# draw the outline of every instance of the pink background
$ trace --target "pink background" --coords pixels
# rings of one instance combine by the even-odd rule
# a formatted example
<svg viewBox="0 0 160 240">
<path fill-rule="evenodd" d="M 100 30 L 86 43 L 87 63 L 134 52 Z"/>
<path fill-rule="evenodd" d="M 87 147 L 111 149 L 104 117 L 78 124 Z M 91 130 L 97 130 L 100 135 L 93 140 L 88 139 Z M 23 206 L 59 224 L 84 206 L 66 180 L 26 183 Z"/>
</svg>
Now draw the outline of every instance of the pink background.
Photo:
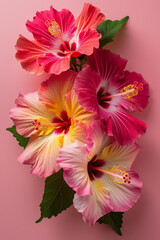
<svg viewBox="0 0 160 240">
<path fill-rule="evenodd" d="M 123 228 L 122 227 L 123 238 L 112 231 L 109 226 L 97 224 L 91 228 L 83 222 L 80 214 L 72 207 L 58 216 L 57 218 L 45 219 L 39 224 L 33 223 L 40 217 L 39 205 L 43 192 L 43 180 L 29 173 L 31 167 L 20 164 L 16 160 L 22 149 L 12 137 L 10 133 L 5 131 L 5 128 L 13 125 L 8 116 L 9 109 L 14 105 L 14 101 L 19 92 L 26 93 L 37 89 L 40 83 L 46 76 L 38 77 L 34 76 L 23 70 L 18 62 L 14 58 L 15 51 L 14 46 L 17 38 L 20 33 L 26 36 L 31 36 L 27 31 L 25 27 L 25 23 L 27 19 L 31 20 L 37 10 L 47 10 L 51 4 L 57 9 L 66 8 L 70 9 L 76 17 L 80 13 L 84 1 L 64 0 L 53 1 L 49 0 L 1 0 L 0 5 L 1 39 L 0 50 L 1 68 L 1 95 L 0 93 L 1 101 L 1 167 L 0 180 L 1 184 L 0 211 L 0 239 L 5 240 L 15 239 L 30 240 L 54 240 L 78 240 L 82 239 L 103 240 L 117 240 L 122 239 L 127 240 L 144 239 L 149 240 L 151 239 L 156 240 L 160 239 L 159 214 L 160 216 L 160 194 L 159 189 L 160 175 L 159 171 L 160 167 L 160 159 L 157 158 L 160 153 L 160 131 L 159 122 L 160 114 L 159 110 L 160 106 L 160 21 L 160 0 L 94 0 L 88 1 L 100 8 L 105 15 L 110 19 L 119 19 L 127 15 L 131 16 L 127 26 L 119 33 L 114 42 L 106 47 L 129 60 L 128 66 L 128 70 L 142 73 L 144 77 L 150 84 L 150 89 L 151 95 L 150 104 L 144 112 L 136 115 L 142 120 L 146 121 L 149 126 L 146 135 L 140 139 L 139 143 L 142 149 L 134 164 L 133 168 L 138 171 L 144 184 L 141 197 L 137 204 L 128 212 L 125 214 Z"/>
</svg>

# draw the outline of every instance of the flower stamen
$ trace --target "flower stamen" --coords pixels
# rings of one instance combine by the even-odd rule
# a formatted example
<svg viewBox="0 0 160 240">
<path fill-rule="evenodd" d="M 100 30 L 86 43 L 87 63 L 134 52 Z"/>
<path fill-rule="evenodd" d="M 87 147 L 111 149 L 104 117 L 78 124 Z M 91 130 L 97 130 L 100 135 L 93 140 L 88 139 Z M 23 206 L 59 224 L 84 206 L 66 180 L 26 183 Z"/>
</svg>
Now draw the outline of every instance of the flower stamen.
<svg viewBox="0 0 160 240">
<path fill-rule="evenodd" d="M 114 182 L 115 182 L 119 184 L 123 184 L 126 183 L 130 184 L 131 180 L 131 178 L 128 174 L 127 172 L 126 174 L 126 172 L 119 169 L 118 170 L 117 168 L 115 177 Z"/>
<path fill-rule="evenodd" d="M 124 97 L 124 99 L 133 97 L 138 95 L 139 91 L 142 91 L 143 89 L 143 84 L 141 83 L 137 83 L 139 82 L 135 81 L 134 84 L 129 84 L 129 85 L 124 87 L 120 92 L 120 93 L 112 95 L 110 94 L 105 95 L 101 96 L 98 96 L 98 101 L 100 102 L 105 101 L 109 101 L 113 98 L 116 97 L 120 97 L 120 96 Z"/>
<path fill-rule="evenodd" d="M 59 37 L 60 33 L 61 35 L 61 30 L 59 24 L 53 19 L 54 20 L 48 19 L 46 22 L 46 24 L 48 28 L 48 30 L 52 36 L 57 37 Z"/>
<path fill-rule="evenodd" d="M 130 184 L 131 182 L 131 178 L 127 172 L 125 171 L 120 170 L 122 169 L 117 169 L 113 172 L 109 171 L 99 168 L 92 166 L 92 170 L 94 170 L 102 173 L 107 174 L 113 177 L 115 179 L 113 180 L 115 183 L 122 184 L 126 183 Z"/>
<path fill-rule="evenodd" d="M 37 119 L 33 121 L 32 124 L 36 130 L 39 130 L 40 125 L 41 127 L 41 121 L 40 123 Z"/>
<path fill-rule="evenodd" d="M 139 82 L 135 81 L 134 84 L 130 84 L 127 86 L 125 86 L 120 92 L 122 97 L 123 95 L 124 99 L 133 97 L 138 95 L 139 91 L 142 91 L 143 89 L 143 84 L 141 83 L 137 83 Z"/>
</svg>

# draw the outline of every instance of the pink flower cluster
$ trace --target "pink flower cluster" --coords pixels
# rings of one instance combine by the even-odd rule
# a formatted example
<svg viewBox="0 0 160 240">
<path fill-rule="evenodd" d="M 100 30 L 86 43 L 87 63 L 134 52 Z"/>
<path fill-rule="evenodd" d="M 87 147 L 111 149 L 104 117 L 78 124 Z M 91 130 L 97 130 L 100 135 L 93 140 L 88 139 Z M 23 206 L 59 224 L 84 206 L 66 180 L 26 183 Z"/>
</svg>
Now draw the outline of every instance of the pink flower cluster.
<svg viewBox="0 0 160 240">
<path fill-rule="evenodd" d="M 16 126 L 17 131 L 20 135 L 30 138 L 29 143 L 18 159 L 21 163 L 31 164 L 32 168 L 31 172 L 42 177 L 48 177 L 63 168 L 64 172 L 64 179 L 69 186 L 74 189 L 75 194 L 73 203 L 78 212 L 82 213 L 84 221 L 93 226 L 97 220 L 109 212 L 124 212 L 131 208 L 138 199 L 140 195 L 142 184 L 137 173 L 131 170 L 131 166 L 141 148 L 134 142 L 146 132 L 147 124 L 133 117 L 129 112 L 141 111 L 148 105 L 149 89 L 148 85 L 140 74 L 125 70 L 127 61 L 118 55 L 104 49 L 98 49 L 101 36 L 96 30 L 97 26 L 106 19 L 99 9 L 85 2 L 82 12 L 76 20 L 70 11 L 64 9 L 59 12 L 52 8 L 46 11 L 38 12 L 32 21 L 27 21 L 26 27 L 34 36 L 33 42 L 20 35 L 16 45 L 17 52 L 16 57 L 20 62 L 23 68 L 33 74 L 52 73 L 48 80 L 44 81 L 38 90 L 25 95 L 20 94 L 16 100 L 16 106 L 10 110 L 10 116 Z M 69 69 L 71 57 L 76 58 L 83 54 L 87 55 L 87 65 L 78 73 Z"/>
</svg>

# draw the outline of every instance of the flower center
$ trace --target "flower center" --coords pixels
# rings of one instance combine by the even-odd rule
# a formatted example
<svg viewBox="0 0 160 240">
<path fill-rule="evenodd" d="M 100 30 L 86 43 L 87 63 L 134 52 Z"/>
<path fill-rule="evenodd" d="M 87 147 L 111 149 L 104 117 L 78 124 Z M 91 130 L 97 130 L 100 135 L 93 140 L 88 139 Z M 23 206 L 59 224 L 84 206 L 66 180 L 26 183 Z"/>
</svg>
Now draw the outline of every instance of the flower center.
<svg viewBox="0 0 160 240">
<path fill-rule="evenodd" d="M 53 19 L 48 19 L 45 23 L 48 29 L 48 30 L 50 33 L 54 38 L 58 38 L 61 41 L 60 50 L 57 54 L 62 57 L 68 54 L 69 51 L 75 51 L 76 49 L 76 44 L 74 41 L 71 45 L 68 41 L 64 41 L 62 37 L 64 35 L 61 31 L 61 29 L 58 23 Z"/>
<path fill-rule="evenodd" d="M 105 174 L 99 170 L 99 167 L 101 167 L 105 165 L 105 161 L 101 159 L 96 159 L 97 156 L 95 155 L 88 163 L 88 172 L 90 180 L 92 181 L 96 178 L 99 178 L 103 175 Z"/>
<path fill-rule="evenodd" d="M 105 170 L 100 168 L 103 167 L 105 165 L 105 161 L 102 159 L 96 159 L 97 156 L 95 155 L 88 163 L 88 171 L 89 177 L 91 181 L 95 180 L 95 178 L 99 178 L 103 176 L 105 174 L 107 174 L 113 177 L 113 181 L 116 183 L 121 184 L 127 183 L 130 184 L 131 182 L 131 178 L 127 172 L 125 171 L 120 170 L 122 169 L 118 169 L 114 167 L 113 166 L 113 171 Z"/>
<path fill-rule="evenodd" d="M 66 134 L 67 134 L 71 125 L 71 118 L 68 118 L 67 112 L 66 111 L 62 111 L 61 114 L 61 119 L 56 117 L 51 121 L 53 122 L 47 122 L 39 120 L 37 120 L 37 119 L 32 122 L 32 124 L 37 131 L 39 130 L 50 129 L 53 131 L 57 134 L 61 134 L 63 131 L 65 135 Z"/>
<path fill-rule="evenodd" d="M 54 118 L 52 121 L 52 125 L 53 124 L 57 125 L 57 128 L 53 131 L 57 134 L 59 134 L 63 132 L 65 133 L 63 134 L 67 134 L 71 125 L 71 118 L 68 118 L 67 112 L 66 111 L 62 111 L 61 114 L 61 116 L 62 120 L 58 118 Z"/>
<path fill-rule="evenodd" d="M 40 123 L 37 119 L 33 121 L 32 124 L 36 130 L 39 130 L 40 125 L 41 127 L 41 121 Z"/>
<path fill-rule="evenodd" d="M 62 51 L 58 52 L 59 57 L 60 56 L 65 56 L 71 51 L 75 51 L 76 49 L 76 44 L 74 41 L 71 45 L 68 41 L 65 41 L 61 44 L 60 49 Z"/>
<path fill-rule="evenodd" d="M 108 108 L 109 107 L 109 103 L 111 99 L 111 97 L 110 99 L 111 94 L 107 92 L 104 92 L 104 88 L 100 88 L 97 94 L 97 97 L 99 105 L 103 107 L 104 108 Z"/>
<path fill-rule="evenodd" d="M 101 107 L 107 108 L 109 105 L 109 100 L 110 102 L 112 98 L 117 97 L 123 97 L 125 99 L 133 97 L 138 95 L 139 91 L 142 91 L 143 89 L 143 84 L 141 83 L 137 83 L 139 82 L 135 81 L 134 84 L 130 84 L 126 86 L 122 89 L 121 89 L 120 93 L 119 93 L 112 95 L 109 93 L 108 92 L 104 93 L 104 89 L 102 88 L 101 87 L 97 94 L 97 97 L 99 105 L 103 106 Z"/>
</svg>

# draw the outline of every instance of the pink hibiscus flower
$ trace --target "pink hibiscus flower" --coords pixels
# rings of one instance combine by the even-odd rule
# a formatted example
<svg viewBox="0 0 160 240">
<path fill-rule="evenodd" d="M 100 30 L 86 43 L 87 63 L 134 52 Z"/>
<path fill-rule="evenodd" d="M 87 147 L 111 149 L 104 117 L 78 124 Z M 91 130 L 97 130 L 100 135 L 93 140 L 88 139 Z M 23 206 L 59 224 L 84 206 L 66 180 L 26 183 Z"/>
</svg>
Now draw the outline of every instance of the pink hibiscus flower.
<svg viewBox="0 0 160 240">
<path fill-rule="evenodd" d="M 136 172 L 130 169 L 131 166 L 139 150 L 138 146 L 134 144 L 123 146 L 119 145 L 116 141 L 110 144 L 110 137 L 106 136 L 104 125 L 98 121 L 94 121 L 88 129 L 88 144 L 86 145 L 77 141 L 70 145 L 63 147 L 60 151 L 59 156 L 57 161 L 60 167 L 64 168 L 64 178 L 68 185 L 76 191 L 73 202 L 74 206 L 78 212 L 82 213 L 84 221 L 90 225 L 94 225 L 97 220 L 106 214 L 112 211 L 115 212 L 124 212 L 130 209 L 138 199 L 140 195 L 142 184 Z"/>
<path fill-rule="evenodd" d="M 42 83 L 38 92 L 35 92 L 24 95 L 19 95 L 16 101 L 16 107 L 12 108 L 10 112 L 10 116 L 16 126 L 16 129 L 19 134 L 25 137 L 30 137 L 29 143 L 18 159 L 22 163 L 32 165 L 32 173 L 42 177 L 46 177 L 59 170 L 59 166 L 57 164 L 57 158 L 60 150 L 63 145 L 71 144 L 76 140 L 86 142 L 86 125 L 94 118 L 93 114 L 88 113 L 79 105 L 77 97 L 72 89 L 77 73 L 71 70 L 56 76 L 58 75 L 53 75 L 46 81 Z"/>
<path fill-rule="evenodd" d="M 28 20 L 26 25 L 28 30 L 33 34 L 35 40 L 31 41 L 20 35 L 16 45 L 17 52 L 16 57 L 21 63 L 22 67 L 28 71 L 34 74 L 41 74 L 44 72 L 58 74 L 69 69 L 71 56 L 77 57 L 83 54 L 89 55 L 92 54 L 94 46 L 95 48 L 99 48 L 99 40 L 101 36 L 96 30 L 97 26 L 103 21 L 105 20 L 105 16 L 101 13 L 99 9 L 95 7 L 88 3 L 85 3 L 82 11 L 76 21 L 75 20 L 73 15 L 69 10 L 63 9 L 59 12 L 51 6 L 49 10 L 37 12 L 32 22 Z"/>
<path fill-rule="evenodd" d="M 141 111 L 148 105 L 149 89 L 148 85 L 140 74 L 133 72 L 124 71 L 127 61 L 119 56 L 103 49 L 95 49 L 94 53 L 88 57 L 88 62 L 89 66 L 85 67 L 78 75 L 75 82 L 75 90 L 78 95 L 78 98 L 81 105 L 88 111 L 96 113 L 100 119 L 105 119 L 107 127 L 108 134 L 115 137 L 116 140 L 121 144 L 126 144 L 130 142 L 134 142 L 138 137 L 145 133 L 147 126 L 145 123 L 131 116 L 127 111 Z"/>
</svg>

